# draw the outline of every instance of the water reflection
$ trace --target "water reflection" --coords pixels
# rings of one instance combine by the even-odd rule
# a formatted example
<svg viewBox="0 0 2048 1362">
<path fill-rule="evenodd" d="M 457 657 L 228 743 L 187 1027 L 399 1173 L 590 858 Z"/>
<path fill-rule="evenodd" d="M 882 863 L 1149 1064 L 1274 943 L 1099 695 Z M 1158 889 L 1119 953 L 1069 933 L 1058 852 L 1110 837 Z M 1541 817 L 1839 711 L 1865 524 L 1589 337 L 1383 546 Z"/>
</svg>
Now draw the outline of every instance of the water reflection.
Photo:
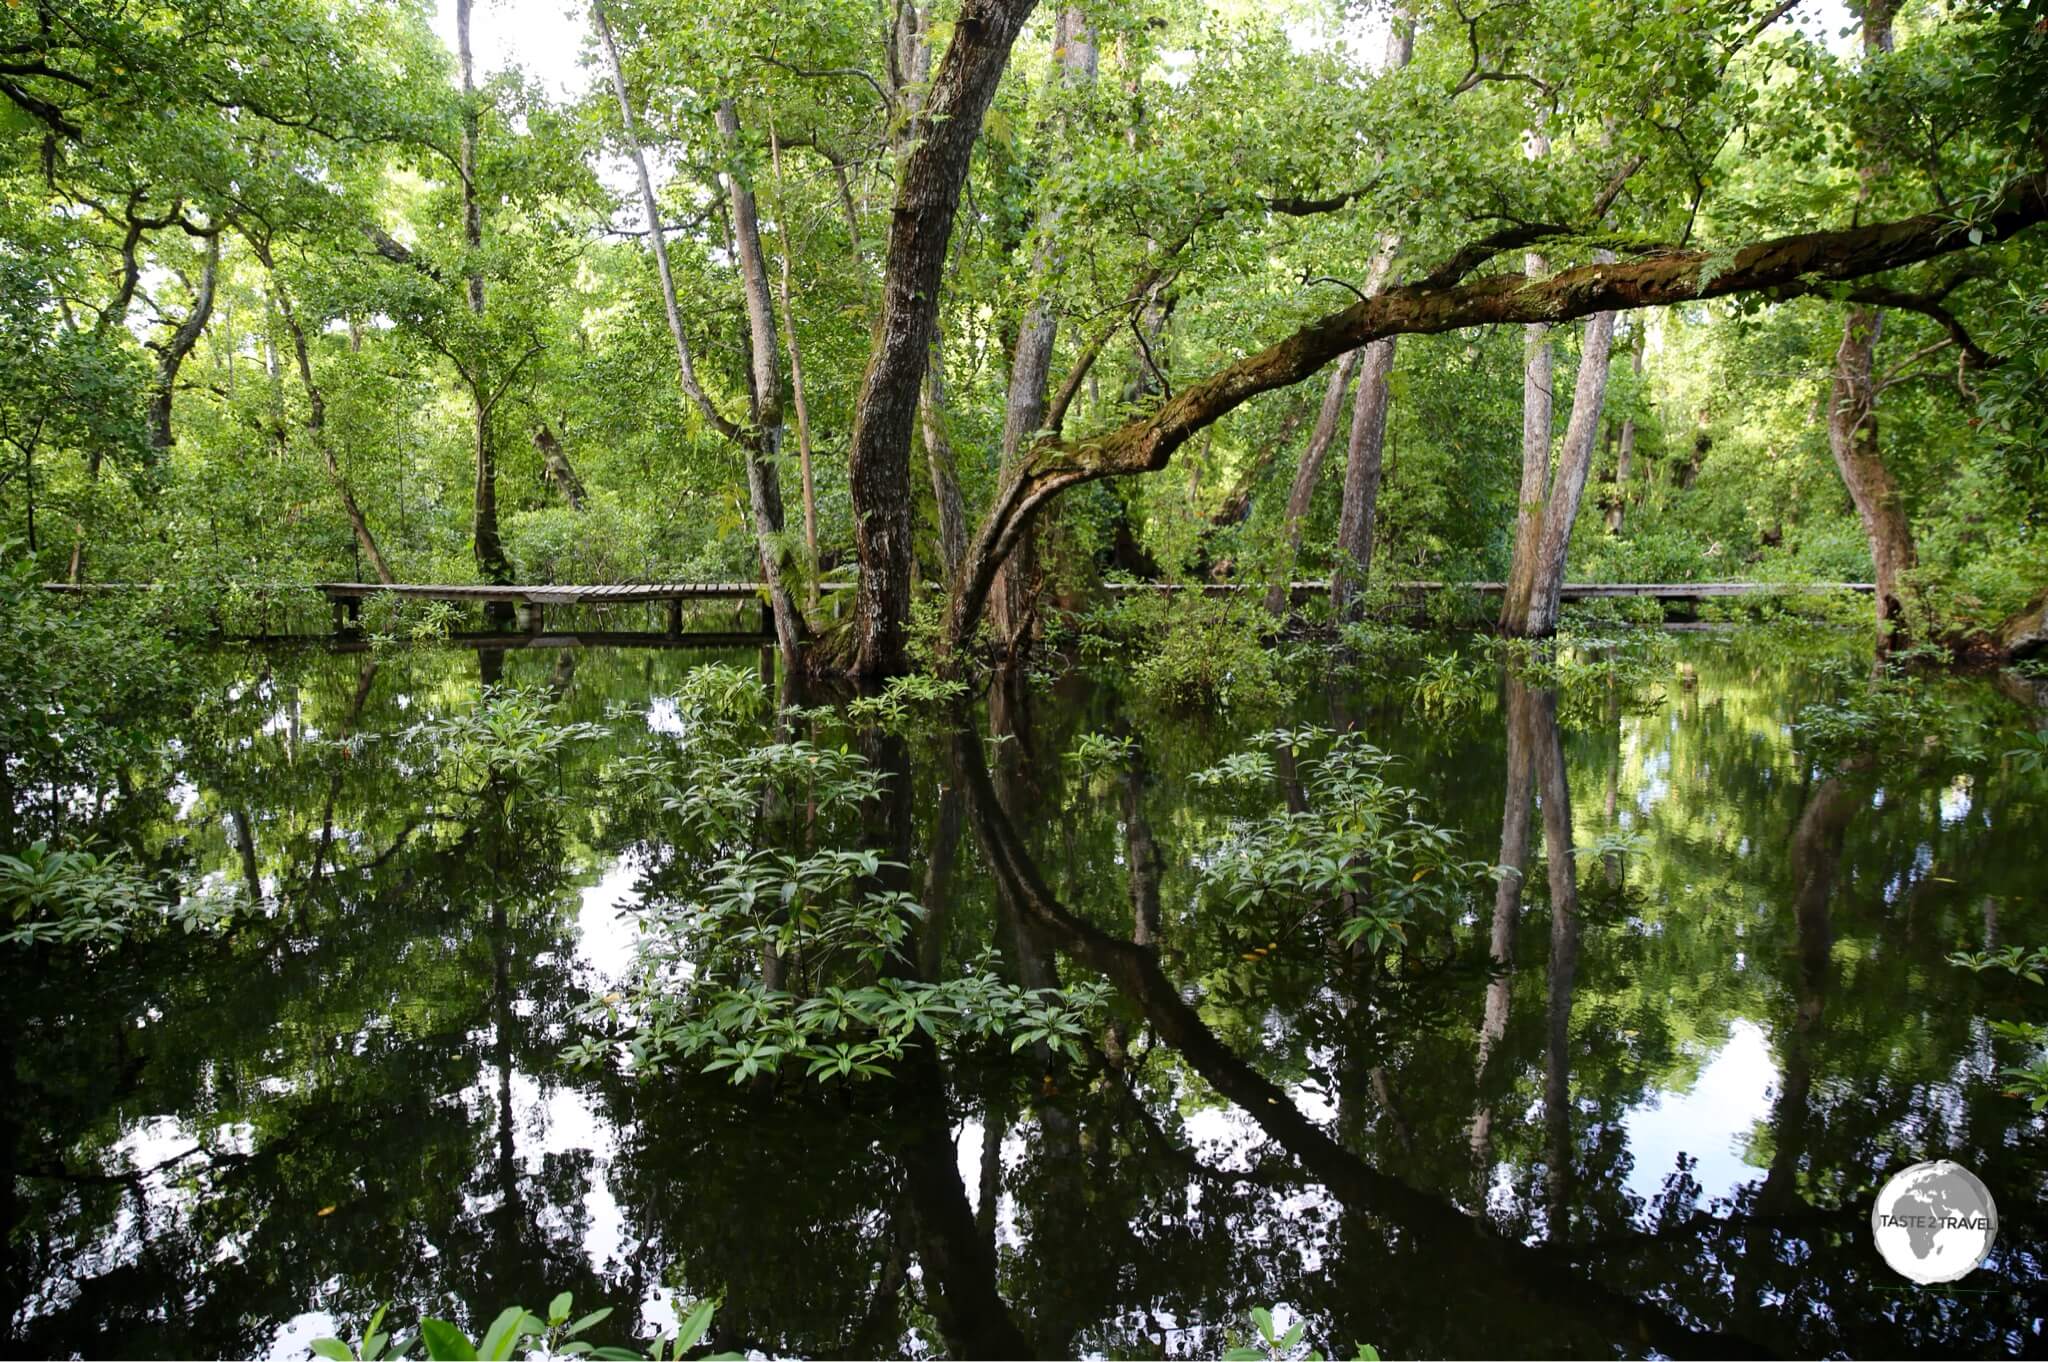
<svg viewBox="0 0 2048 1362">
<path fill-rule="evenodd" d="M 2020 1352 L 2040 1347 L 2042 1121 L 2000 1091 L 1975 979 L 1943 963 L 1947 951 L 2048 936 L 2028 853 L 2042 843 L 2041 788 L 2010 772 L 1813 767 L 1786 732 L 1809 682 L 1781 652 L 1688 640 L 1700 684 L 1659 703 L 1565 696 L 1504 677 L 1494 706 L 1463 724 L 1417 723 L 1391 692 L 1336 691 L 1279 720 L 1356 725 L 1391 750 L 1472 854 L 1504 867 L 1463 921 L 1425 924 L 1390 958 L 1298 933 L 1259 957 L 1195 892 L 1204 860 L 1251 804 L 1188 779 L 1277 720 L 1202 723 L 1081 682 L 999 688 L 974 719 L 928 738 L 856 735 L 886 788 L 855 831 L 928 912 L 900 969 L 940 979 L 993 944 L 1020 984 L 1103 977 L 1117 993 L 1082 1065 L 1038 1045 L 911 1061 L 891 1079 L 840 1087 L 571 1073 L 558 1064 L 578 1002 L 631 967 L 629 907 L 670 892 L 689 857 L 665 814 L 606 783 L 607 767 L 683 722 L 669 698 L 693 656 L 585 650 L 220 659 L 217 691 L 162 771 L 134 772 L 108 826 L 171 875 L 233 879 L 259 907 L 230 934 L 4 969 L 15 1100 L 6 1104 L 9 1352 L 280 1356 L 387 1300 L 470 1319 L 561 1291 L 621 1305 L 619 1338 L 678 1294 L 723 1294 L 716 1347 L 831 1355 L 1214 1355 L 1249 1305 L 1286 1303 L 1327 1354 L 1368 1340 L 1392 1355 Z M 1925 1155 L 1963 1160 L 2001 1196 L 2001 1247 L 1967 1294 L 1901 1291 L 1867 1241 L 1869 1197 L 1890 1169 Z M 433 771 L 400 735 L 420 721 L 466 712 L 492 680 L 541 688 L 608 733 L 562 756 L 543 793 Z M 1134 759 L 1107 773 L 1062 760 L 1085 731 L 1130 739 Z M 1259 804 L 1305 811 L 1312 801 L 1283 742 Z M 801 805 L 761 810 L 790 839 L 824 835 Z"/>
</svg>

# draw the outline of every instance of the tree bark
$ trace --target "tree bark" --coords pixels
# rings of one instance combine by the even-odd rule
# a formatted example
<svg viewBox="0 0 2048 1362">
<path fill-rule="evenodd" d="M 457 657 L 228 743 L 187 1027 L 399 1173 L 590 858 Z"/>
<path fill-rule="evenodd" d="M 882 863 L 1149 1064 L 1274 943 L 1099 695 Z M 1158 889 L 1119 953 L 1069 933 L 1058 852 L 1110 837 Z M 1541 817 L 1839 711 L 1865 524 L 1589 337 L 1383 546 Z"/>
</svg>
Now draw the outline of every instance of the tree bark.
<svg viewBox="0 0 2048 1362">
<path fill-rule="evenodd" d="M 817 610 L 819 562 L 814 467 L 807 398 L 792 299 L 792 252 L 789 233 L 788 210 L 781 172 L 781 147 L 770 121 L 770 143 L 776 180 L 780 248 L 780 298 L 784 338 L 790 363 L 792 400 L 797 421 L 800 475 L 806 551 L 806 574 L 809 585 L 809 608 Z"/>
<path fill-rule="evenodd" d="M 1345 621 L 1357 612 L 1353 597 L 1370 578 L 1376 526 L 1377 502 L 1382 479 L 1384 441 L 1396 342 L 1388 337 L 1365 347 L 1355 398 L 1338 526 L 1336 562 L 1330 585 L 1333 617 Z M 1406 67 L 1413 57 L 1414 19 L 1404 8 L 1391 15 L 1385 70 L 1390 73 Z M 1383 290 L 1402 240 L 1397 233 L 1382 233 L 1367 293 Z"/>
<path fill-rule="evenodd" d="M 147 409 L 148 444 L 154 455 L 166 454 L 175 443 L 172 425 L 173 396 L 179 371 L 209 322 L 214 306 L 221 251 L 221 228 L 217 224 L 206 237 L 204 261 L 191 308 L 159 353 Z"/>
<path fill-rule="evenodd" d="M 1337 539 L 1337 561 L 1330 585 L 1333 615 L 1341 621 L 1355 614 L 1353 597 L 1369 579 L 1373 555 L 1377 501 L 1382 478 L 1384 440 L 1390 396 L 1389 386 L 1395 355 L 1395 341 L 1390 337 L 1365 347 L 1355 397 Z"/>
<path fill-rule="evenodd" d="M 1505 586 L 1499 624 L 1504 631 L 1519 632 L 1526 618 L 1545 501 L 1551 477 L 1550 460 L 1554 426 L 1554 358 L 1547 322 L 1537 322 L 1525 325 L 1525 342 L 1522 462 L 1510 571 Z M 1539 279 L 1548 271 L 1543 257 L 1533 252 L 1525 257 L 1525 273 L 1532 279 Z M 1547 139 L 1537 138 L 1540 148 L 1547 150 Z"/>
<path fill-rule="evenodd" d="M 919 420 L 934 494 L 939 539 L 945 580 L 950 586 L 959 570 L 966 554 L 968 531 L 965 507 L 957 475 L 957 460 L 947 429 L 948 411 L 944 384 L 943 340 L 935 331 L 919 406 Z"/>
<path fill-rule="evenodd" d="M 777 461 L 786 435 L 773 307 L 755 197 L 750 184 L 736 164 L 724 177 L 732 210 L 734 239 L 748 318 L 753 428 L 743 445 L 747 454 L 747 480 L 760 558 L 783 664 L 793 675 L 800 667 L 804 625 L 785 583 L 787 550 L 782 541 L 785 522 Z M 715 118 L 731 158 L 740 154 L 739 127 L 735 103 L 728 98 L 719 104 Z"/>
<path fill-rule="evenodd" d="M 1606 527 L 1610 534 L 1618 534 L 1622 528 L 1629 492 L 1634 447 L 1637 435 L 1637 422 L 1632 414 L 1624 418 L 1620 429 L 1613 496 L 1607 510 Z M 1640 379 L 1643 373 L 1646 338 L 1646 329 L 1639 321 L 1633 325 L 1631 368 L 1635 378 Z"/>
<path fill-rule="evenodd" d="M 1057 266 L 1056 238 L 1060 219 L 1056 205 L 1042 205 L 1037 216 L 1033 271 L 1042 288 L 1026 309 L 1013 350 L 1002 437 L 1002 475 L 1013 474 L 1027 446 L 1047 423 L 1049 370 L 1059 326 L 1046 281 Z M 1017 656 L 1031 628 L 1038 573 L 1035 536 L 1027 535 L 1005 564 L 991 598 L 991 619 L 999 652 L 1005 657 Z M 1058 82 L 1070 87 L 1092 85 L 1097 75 L 1097 50 L 1093 32 L 1083 12 L 1070 6 L 1060 10 L 1053 33 L 1053 54 Z"/>
<path fill-rule="evenodd" d="M 1281 574 L 1268 589 L 1265 607 L 1274 616 L 1283 616 L 1290 606 L 1291 584 L 1301 544 L 1302 526 L 1312 505 L 1315 488 L 1344 409 L 1344 396 L 1358 365 L 1360 351 L 1345 352 L 1330 375 L 1315 426 L 1294 477 L 1283 514 L 1282 530 L 1286 543 Z"/>
<path fill-rule="evenodd" d="M 776 365 L 774 321 L 752 192 L 736 173 L 728 178 L 734 217 L 735 253 L 740 259 L 749 322 L 752 428 L 744 429 L 720 413 L 699 381 L 681 315 L 658 206 L 636 124 L 619 49 L 601 2 L 592 1 L 592 20 L 600 38 L 645 213 L 683 394 L 713 428 L 742 451 L 746 464 L 750 511 L 778 644 L 786 668 L 794 675 L 799 662 L 804 625 L 783 581 L 783 506 L 775 461 L 782 437 L 780 382 Z M 729 100 L 718 107 L 717 123 L 730 148 L 737 148 L 738 118 Z"/>
<path fill-rule="evenodd" d="M 1874 564 L 1878 656 L 1908 642 L 1902 606 L 1903 577 L 1916 563 L 1916 549 L 1898 486 L 1883 462 L 1878 427 L 1874 355 L 1882 330 L 1883 313 L 1877 306 L 1859 304 L 1849 308 L 1834 365 L 1829 425 L 1830 450 L 1865 531 Z M 1862 7 L 1862 46 L 1866 63 L 1892 52 L 1892 20 L 1899 0 L 1866 0 Z M 1888 166 L 1873 161 L 1859 168 L 1858 206 L 1867 203 Z"/>
<path fill-rule="evenodd" d="M 912 556 L 908 467 L 912 427 L 926 369 L 948 243 L 975 141 L 1021 25 L 1034 6 L 1034 0 L 964 0 L 953 37 L 933 79 L 921 136 L 902 164 L 891 222 L 875 341 L 857 401 L 849 457 L 857 552 L 861 571 L 855 612 L 853 673 L 868 677 L 893 676 L 907 670 L 906 641 Z"/>
<path fill-rule="evenodd" d="M 584 508 L 586 491 L 568 458 L 566 452 L 549 424 L 544 421 L 534 430 L 533 440 L 543 459 L 543 477 L 562 497 L 572 511 L 581 512 Z"/>
<path fill-rule="evenodd" d="M 1585 323 L 1571 415 L 1554 477 L 1543 506 L 1529 566 L 1516 563 L 1509 582 L 1528 582 L 1519 616 L 1501 621 L 1507 632 L 1536 637 L 1548 637 L 1557 625 L 1569 542 L 1591 467 L 1603 406 L 1616 313 L 1597 313 Z"/>
<path fill-rule="evenodd" d="M 476 256 L 482 246 L 482 212 L 477 183 L 478 146 L 480 134 L 470 34 L 472 0 L 456 0 L 457 55 L 462 95 L 459 170 L 462 186 L 464 240 L 469 256 L 464 268 L 465 294 L 469 311 L 480 320 L 485 314 L 484 278 Z M 513 574 L 502 545 L 497 512 L 497 471 L 491 423 L 491 401 L 483 357 L 473 357 L 468 377 L 473 403 L 473 452 L 475 477 L 473 495 L 472 536 L 474 557 L 482 576 L 491 583 L 511 583 Z"/>
</svg>

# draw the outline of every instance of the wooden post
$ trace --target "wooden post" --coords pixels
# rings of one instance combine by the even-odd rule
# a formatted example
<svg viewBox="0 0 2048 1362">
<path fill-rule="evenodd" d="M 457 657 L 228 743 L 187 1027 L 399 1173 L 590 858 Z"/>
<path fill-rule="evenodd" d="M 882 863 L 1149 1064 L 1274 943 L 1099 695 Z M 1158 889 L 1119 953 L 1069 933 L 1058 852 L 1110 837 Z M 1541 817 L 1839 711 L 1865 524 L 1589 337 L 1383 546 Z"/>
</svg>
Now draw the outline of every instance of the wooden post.
<svg viewBox="0 0 2048 1362">
<path fill-rule="evenodd" d="M 776 637 L 773 612 L 771 604 L 763 603 L 760 607 L 760 631 L 764 637 L 772 638 Z"/>
<path fill-rule="evenodd" d="M 544 630 L 544 608 L 539 602 L 527 601 L 518 604 L 519 619 L 524 631 L 530 635 L 540 635 Z"/>
<path fill-rule="evenodd" d="M 670 598 L 667 602 L 667 635 L 671 638 L 679 637 L 681 633 L 682 617 L 682 599 L 679 595 Z"/>
</svg>

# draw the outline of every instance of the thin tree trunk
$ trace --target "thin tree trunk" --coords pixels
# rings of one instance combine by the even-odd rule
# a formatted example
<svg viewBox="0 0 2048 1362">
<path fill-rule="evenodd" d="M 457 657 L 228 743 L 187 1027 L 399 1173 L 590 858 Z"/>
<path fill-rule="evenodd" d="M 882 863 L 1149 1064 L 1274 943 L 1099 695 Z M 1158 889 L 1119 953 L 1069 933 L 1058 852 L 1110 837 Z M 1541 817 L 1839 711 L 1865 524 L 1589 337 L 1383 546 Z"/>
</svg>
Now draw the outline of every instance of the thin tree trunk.
<svg viewBox="0 0 2048 1362">
<path fill-rule="evenodd" d="M 1530 721 L 1540 779 L 1541 804 L 1550 897 L 1551 928 L 1547 972 L 1544 1104 L 1546 1135 L 1546 1238 L 1553 1242 L 1565 1239 L 1573 1180 L 1574 1148 L 1571 1129 L 1570 1062 L 1570 1024 L 1580 943 L 1579 910 L 1571 803 L 1554 691 L 1538 691 L 1531 694 Z"/>
<path fill-rule="evenodd" d="M 908 465 L 913 424 L 924 380 L 953 223 L 976 139 L 1020 27 L 1034 6 L 1033 0 L 964 0 L 949 47 L 934 76 L 922 133 L 901 165 L 887 248 L 882 300 L 872 352 L 856 405 L 849 460 L 860 579 L 855 612 L 852 671 L 871 678 L 905 672 L 912 550 Z"/>
<path fill-rule="evenodd" d="M 1356 613 L 1353 597 L 1369 580 L 1374 546 L 1378 495 L 1382 479 L 1384 443 L 1396 341 L 1390 337 L 1366 346 L 1355 398 L 1338 527 L 1336 567 L 1330 585 L 1333 616 L 1343 622 Z M 1412 14 L 1399 9 L 1391 18 L 1386 63 L 1388 73 L 1405 68 L 1413 58 L 1414 24 Z M 1367 294 L 1385 289 L 1400 242 L 1398 234 L 1386 233 L 1381 235 Z"/>
<path fill-rule="evenodd" d="M 751 192 L 735 176 L 732 183 L 737 253 L 742 257 L 751 342 L 750 373 L 756 428 L 746 432 L 719 412 L 699 382 L 681 316 L 656 199 L 625 80 L 619 49 L 601 3 L 593 1 L 592 18 L 603 47 L 630 157 L 634 166 L 658 271 L 666 318 L 676 353 L 681 389 L 710 425 L 744 452 L 758 555 L 768 589 L 779 649 L 792 675 L 799 661 L 803 625 L 781 577 L 783 506 L 774 460 L 782 438 L 779 377 L 776 371 L 774 327 Z M 736 142 L 737 117 L 727 104 L 718 111 L 719 127 L 729 141 Z"/>
<path fill-rule="evenodd" d="M 1522 463 L 1515 534 L 1509 576 L 1505 586 L 1500 624 L 1505 631 L 1520 633 L 1527 616 L 1546 495 L 1550 479 L 1550 447 L 1552 443 L 1554 362 L 1548 323 L 1538 322 L 1525 325 L 1525 343 Z M 1525 273 L 1532 279 L 1544 277 L 1548 270 L 1541 255 L 1531 252 L 1525 258 Z M 1548 151 L 1548 138 L 1537 136 L 1538 155 Z"/>
<path fill-rule="evenodd" d="M 1632 471 L 1633 452 L 1637 436 L 1637 423 L 1633 414 L 1625 417 L 1620 431 L 1613 498 L 1607 512 L 1606 529 L 1616 535 L 1622 530 Z M 1632 372 L 1639 381 L 1643 373 L 1646 336 L 1646 328 L 1639 318 L 1632 325 Z"/>
<path fill-rule="evenodd" d="M 800 666 L 804 625 L 785 582 L 787 550 L 781 541 L 785 522 L 778 463 L 786 433 L 774 313 L 755 197 L 749 182 L 736 166 L 725 177 L 749 326 L 750 375 L 754 431 L 746 443 L 748 484 L 761 561 L 784 666 L 794 674 Z M 740 154 L 739 125 L 735 103 L 729 99 L 720 103 L 715 118 L 730 158 Z"/>
<path fill-rule="evenodd" d="M 291 339 L 295 362 L 309 404 L 305 426 L 309 439 L 320 456 L 341 501 L 357 543 L 369 560 L 380 583 L 390 585 L 396 581 L 324 433 L 324 394 L 315 381 L 311 365 L 309 342 L 287 295 L 273 289 L 279 314 Z M 267 271 L 273 269 L 268 244 L 256 243 L 255 252 Z"/>
<path fill-rule="evenodd" d="M 562 497 L 572 511 L 582 512 L 587 493 L 571 463 L 564 448 L 548 423 L 544 421 L 533 432 L 533 441 L 543 459 L 543 477 Z"/>
<path fill-rule="evenodd" d="M 1591 317 L 1584 326 L 1571 415 L 1534 546 L 1534 563 L 1526 574 L 1517 569 L 1516 578 L 1526 577 L 1529 584 L 1525 615 L 1509 631 L 1539 638 L 1553 633 L 1557 624 L 1569 542 L 1590 472 L 1599 427 L 1610 360 L 1615 312 L 1601 312 Z"/>
<path fill-rule="evenodd" d="M 770 144 L 776 181 L 780 248 L 780 297 L 784 338 L 790 363 L 792 399 L 797 420 L 800 471 L 810 609 L 815 611 L 819 602 L 819 559 L 813 454 L 807 398 L 792 299 L 792 271 L 787 202 L 783 186 L 780 143 L 770 122 Z"/>
<path fill-rule="evenodd" d="M 1390 337 L 1365 347 L 1355 397 L 1337 539 L 1337 561 L 1330 585 L 1333 615 L 1341 622 L 1354 614 L 1354 597 L 1369 579 L 1373 554 L 1377 502 L 1382 476 L 1384 440 L 1390 396 L 1389 382 L 1395 356 L 1395 341 Z"/>
<path fill-rule="evenodd" d="M 191 308 L 159 355 L 147 409 L 148 443 L 154 454 L 161 455 L 169 451 L 175 442 L 172 426 L 173 395 L 179 372 L 210 320 L 215 299 L 221 251 L 221 231 L 217 225 L 206 238 L 204 261 Z"/>
<path fill-rule="evenodd" d="M 479 125 L 470 34 L 472 0 L 456 0 L 457 54 L 462 95 L 459 170 L 462 185 L 464 241 L 470 257 L 465 267 L 465 295 L 469 311 L 480 320 L 485 314 L 484 278 L 476 256 L 482 246 L 482 212 L 477 183 Z M 497 511 L 497 472 L 491 426 L 491 402 L 483 359 L 480 354 L 472 359 L 468 377 L 473 405 L 473 453 L 475 477 L 473 493 L 472 537 L 474 558 L 483 577 L 493 583 L 510 583 L 513 575 L 502 546 Z"/>
<path fill-rule="evenodd" d="M 1002 438 L 1002 476 L 1013 475 L 1027 446 L 1046 423 L 1050 363 L 1059 327 L 1048 293 L 1040 293 L 1025 310 L 1013 351 Z M 1035 533 L 1024 538 L 999 575 L 991 603 L 991 618 L 1000 654 L 1015 657 L 1031 628 L 1038 573 Z M 1081 10 L 1070 6 L 1060 10 L 1053 32 L 1053 55 L 1059 83 L 1071 87 L 1093 85 L 1098 71 L 1098 52 L 1092 27 Z M 1045 204 L 1037 216 L 1033 276 L 1044 281 L 1056 270 L 1059 214 L 1055 205 Z"/>
<path fill-rule="evenodd" d="M 965 506 L 957 475 L 957 461 L 947 429 L 948 413 L 944 383 L 943 342 L 935 331 L 923 392 L 920 399 L 919 418 L 933 488 L 944 573 L 949 584 L 954 580 L 965 556 L 968 534 Z"/>
<path fill-rule="evenodd" d="M 1361 352 L 1356 350 L 1344 353 L 1331 373 L 1311 436 L 1295 474 L 1283 514 L 1282 531 L 1286 541 L 1282 572 L 1270 587 L 1265 604 L 1268 611 L 1278 617 L 1285 614 L 1290 603 L 1290 588 L 1301 544 L 1302 526 L 1309 512 L 1325 459 L 1343 413 L 1345 394 L 1358 365 Z"/>
</svg>

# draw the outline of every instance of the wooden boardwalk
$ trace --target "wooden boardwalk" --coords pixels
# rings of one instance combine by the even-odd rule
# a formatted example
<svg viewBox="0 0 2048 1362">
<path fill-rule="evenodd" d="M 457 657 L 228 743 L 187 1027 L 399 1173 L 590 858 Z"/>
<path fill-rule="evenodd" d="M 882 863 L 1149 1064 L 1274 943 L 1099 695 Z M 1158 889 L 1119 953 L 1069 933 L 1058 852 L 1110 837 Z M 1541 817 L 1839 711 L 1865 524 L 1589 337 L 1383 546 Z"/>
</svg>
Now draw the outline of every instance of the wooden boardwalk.
<svg viewBox="0 0 2048 1362">
<path fill-rule="evenodd" d="M 510 605 L 517 611 L 522 628 L 533 635 L 543 632 L 547 607 L 597 607 L 639 604 L 665 604 L 668 608 L 668 635 L 681 637 L 681 609 L 686 602 L 760 602 L 761 633 L 772 636 L 773 627 L 764 584 L 743 580 L 601 585 L 536 584 L 532 585 L 398 584 L 350 582 L 325 582 L 312 585 L 334 605 L 337 632 L 347 632 L 359 626 L 361 603 L 369 597 L 380 595 L 457 604 Z M 822 583 L 821 590 L 844 590 L 848 583 Z"/>
<path fill-rule="evenodd" d="M 773 624 L 762 583 L 747 581 L 701 581 L 604 585 L 533 584 L 522 585 L 323 582 L 310 585 L 333 605 L 337 634 L 359 633 L 362 603 L 374 595 L 449 603 L 513 607 L 525 634 L 544 634 L 546 609 L 655 604 L 667 605 L 667 638 L 728 644 L 741 636 L 733 632 L 686 636 L 681 629 L 683 606 L 693 602 L 759 603 L 761 636 L 773 637 Z M 1873 592 L 1874 584 L 1861 582 L 1774 583 L 1721 581 L 1682 583 L 1566 583 L 1560 592 L 1565 601 L 1644 597 L 1673 603 L 1816 591 Z M 1120 582 L 1103 584 L 1102 590 L 1113 595 L 1200 593 L 1208 596 L 1268 590 L 1259 583 L 1170 583 Z M 1483 595 L 1500 595 L 1504 582 L 1403 581 L 1389 584 L 1392 591 L 1414 596 L 1461 588 Z M 52 592 L 82 594 L 159 589 L 153 584 L 132 583 L 44 584 Z M 1327 579 L 1291 582 L 1290 595 L 1296 600 L 1329 592 Z M 850 582 L 822 582 L 825 592 L 851 589 Z M 273 584 L 261 589 L 283 591 L 303 588 Z"/>
<path fill-rule="evenodd" d="M 1565 583 L 1561 588 L 1561 599 L 1652 598 L 1665 601 L 1684 601 L 1816 591 L 1874 592 L 1874 583 L 1854 582 L 1775 583 L 1726 581 L 1683 583 Z M 1225 595 L 1245 591 L 1264 592 L 1269 588 L 1257 583 L 1209 583 L 1199 584 L 1120 582 L 1103 584 L 1103 590 L 1112 594 L 1174 593 L 1197 590 L 1206 595 Z M 1483 595 L 1501 595 L 1506 584 L 1500 581 L 1456 582 L 1432 581 L 1401 581 L 1387 584 L 1390 591 L 1417 595 L 1462 588 Z M 1329 593 L 1328 579 L 1295 581 L 1290 584 L 1290 594 L 1296 598 Z"/>
</svg>

